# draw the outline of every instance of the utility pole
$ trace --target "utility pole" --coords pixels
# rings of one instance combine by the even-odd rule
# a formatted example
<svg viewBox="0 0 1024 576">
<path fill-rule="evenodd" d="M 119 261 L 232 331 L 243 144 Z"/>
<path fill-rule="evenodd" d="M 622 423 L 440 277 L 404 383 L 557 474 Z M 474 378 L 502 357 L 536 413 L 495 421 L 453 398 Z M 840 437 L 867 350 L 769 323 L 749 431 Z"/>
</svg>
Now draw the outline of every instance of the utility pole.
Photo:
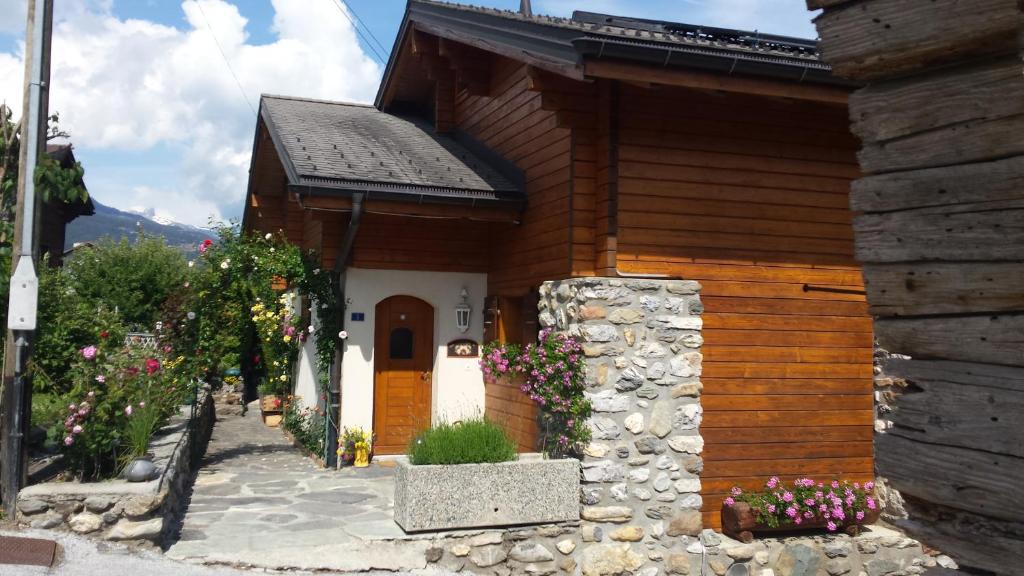
<svg viewBox="0 0 1024 576">
<path fill-rule="evenodd" d="M 10 519 L 15 518 L 17 495 L 27 478 L 27 453 L 25 442 L 30 425 L 32 383 L 27 375 L 27 365 L 37 320 L 38 280 L 35 270 L 37 199 L 34 179 L 35 169 L 45 149 L 48 117 L 48 98 L 50 42 L 52 26 L 53 0 L 28 0 L 25 87 L 19 166 L 11 283 L 9 296 L 8 327 L 4 359 L 2 400 L 3 428 L 0 440 L 0 488 L 5 516 Z"/>
</svg>

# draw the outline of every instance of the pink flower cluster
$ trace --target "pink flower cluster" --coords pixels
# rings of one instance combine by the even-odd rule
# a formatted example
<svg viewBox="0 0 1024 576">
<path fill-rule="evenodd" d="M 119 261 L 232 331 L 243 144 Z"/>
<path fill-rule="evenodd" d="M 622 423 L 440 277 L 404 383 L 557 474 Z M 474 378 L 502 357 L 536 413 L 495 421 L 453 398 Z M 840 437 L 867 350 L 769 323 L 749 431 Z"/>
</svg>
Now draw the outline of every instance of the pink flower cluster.
<svg viewBox="0 0 1024 576">
<path fill-rule="evenodd" d="M 794 481 L 792 490 L 785 488 L 779 477 L 772 477 L 766 482 L 764 490 L 745 493 L 738 487 L 734 487 L 729 496 L 723 501 L 726 506 L 734 506 L 739 500 L 748 503 L 758 516 L 758 521 L 774 527 L 786 522 L 798 525 L 816 518 L 824 520 L 828 531 L 835 531 L 843 526 L 864 521 L 867 510 L 876 510 L 877 504 L 872 495 L 874 482 L 867 482 L 862 486 L 856 482 L 834 480 L 827 485 L 809 478 L 799 478 Z"/>
<path fill-rule="evenodd" d="M 95 399 L 95 393 L 91 390 L 87 395 L 87 399 L 77 404 L 68 404 L 68 415 L 64 422 L 65 435 L 63 440 L 64 446 L 72 446 L 75 442 L 78 435 L 82 434 L 85 430 L 84 423 L 86 419 L 92 411 L 92 407 L 89 401 Z"/>
</svg>

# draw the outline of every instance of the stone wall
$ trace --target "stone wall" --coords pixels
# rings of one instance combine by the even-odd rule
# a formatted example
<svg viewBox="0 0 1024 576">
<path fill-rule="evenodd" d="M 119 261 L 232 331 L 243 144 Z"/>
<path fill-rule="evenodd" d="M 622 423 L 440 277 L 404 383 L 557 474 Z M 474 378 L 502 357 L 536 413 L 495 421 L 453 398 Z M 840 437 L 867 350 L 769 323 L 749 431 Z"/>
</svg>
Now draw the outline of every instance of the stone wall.
<svg viewBox="0 0 1024 576">
<path fill-rule="evenodd" d="M 626 546 L 643 554 L 645 539 L 699 535 L 702 530 L 700 484 L 702 440 L 699 431 L 702 413 L 700 394 L 702 308 L 699 284 L 691 281 L 602 278 L 580 278 L 546 283 L 540 287 L 540 325 L 575 337 L 582 341 L 586 360 L 588 392 L 594 411 L 591 421 L 593 437 L 582 461 L 581 510 L 584 532 L 602 531 L 612 540 L 633 543 Z"/>
<path fill-rule="evenodd" d="M 215 417 L 212 395 L 202 391 L 197 409 L 195 426 L 190 434 L 187 424 L 190 408 L 186 407 L 155 435 L 149 446 L 160 475 L 149 482 L 131 483 L 121 479 L 89 483 L 67 482 L 48 482 L 27 487 L 18 494 L 18 523 L 35 528 L 66 530 L 108 540 L 160 543 L 168 536 L 185 503 L 193 473 L 201 458 L 213 428 Z"/>
</svg>

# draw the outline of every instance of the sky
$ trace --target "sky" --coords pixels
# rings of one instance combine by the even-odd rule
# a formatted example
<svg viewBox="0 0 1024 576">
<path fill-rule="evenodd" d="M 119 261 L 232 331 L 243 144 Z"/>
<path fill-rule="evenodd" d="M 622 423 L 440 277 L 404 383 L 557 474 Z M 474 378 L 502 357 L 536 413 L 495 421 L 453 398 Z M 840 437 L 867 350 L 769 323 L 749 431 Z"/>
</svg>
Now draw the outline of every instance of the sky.
<svg viewBox="0 0 1024 576">
<path fill-rule="evenodd" d="M 394 40 L 404 12 L 405 0 L 56 0 L 53 37 L 50 110 L 60 114 L 60 127 L 70 133 L 76 156 L 85 167 L 87 188 L 97 201 L 123 209 L 132 209 L 193 225 L 241 218 L 260 93 L 371 103 Z M 813 38 L 816 34 L 804 0 L 533 0 L 533 12 L 569 17 L 574 9 Z M 0 97 L 19 114 L 22 104 L 23 60 L 26 0 L 0 0 Z M 473 4 L 518 10 L 520 0 L 471 0 Z"/>
</svg>

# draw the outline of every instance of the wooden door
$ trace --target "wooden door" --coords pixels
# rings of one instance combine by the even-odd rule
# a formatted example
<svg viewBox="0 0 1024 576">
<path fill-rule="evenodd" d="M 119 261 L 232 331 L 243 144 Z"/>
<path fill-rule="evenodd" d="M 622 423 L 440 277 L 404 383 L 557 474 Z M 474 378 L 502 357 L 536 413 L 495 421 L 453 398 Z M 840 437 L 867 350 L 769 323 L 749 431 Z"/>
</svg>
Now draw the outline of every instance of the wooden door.
<svg viewBox="0 0 1024 576">
<path fill-rule="evenodd" d="M 374 362 L 375 369 L 374 412 L 375 454 L 403 454 L 416 432 L 431 426 L 434 309 L 430 304 L 411 296 L 393 296 L 382 301 L 375 308 L 375 325 Z"/>
</svg>

